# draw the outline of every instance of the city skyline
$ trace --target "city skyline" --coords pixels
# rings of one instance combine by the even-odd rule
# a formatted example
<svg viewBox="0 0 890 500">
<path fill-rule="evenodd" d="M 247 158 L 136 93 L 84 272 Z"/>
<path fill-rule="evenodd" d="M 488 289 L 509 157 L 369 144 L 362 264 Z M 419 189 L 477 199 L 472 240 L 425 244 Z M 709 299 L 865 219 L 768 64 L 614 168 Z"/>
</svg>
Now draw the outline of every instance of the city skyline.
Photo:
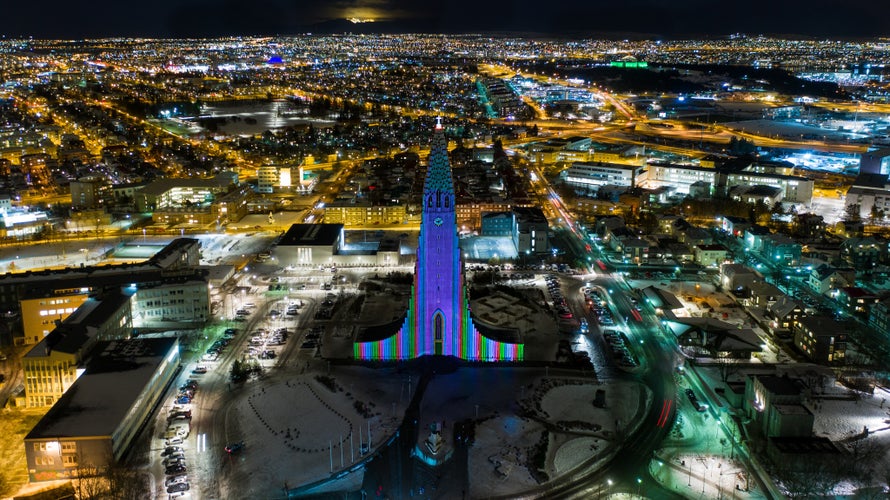
<svg viewBox="0 0 890 500">
<path fill-rule="evenodd" d="M 0 381 L 0 498 L 56 487 L 57 495 L 86 498 L 94 487 L 115 498 L 298 498 L 324 490 L 348 498 L 701 498 L 870 497 L 890 489 L 890 433 L 884 433 L 890 409 L 890 153 L 890 39 L 793 38 L 750 34 L 678 39 L 571 38 L 569 25 L 607 29 L 700 26 L 722 30 L 745 24 L 748 10 L 789 31 L 827 17 L 823 1 L 788 23 L 796 10 L 749 3 L 737 11 L 684 0 L 669 15 L 652 0 L 606 8 L 601 4 L 455 3 L 422 9 L 412 2 L 264 3 L 238 10 L 246 26 L 325 25 L 333 35 L 194 38 L 1 39 L 0 44 Z M 171 12 L 162 4 L 123 25 L 105 3 L 89 12 L 48 10 L 44 20 L 92 32 L 157 25 Z M 364 34 L 402 26 L 484 27 L 534 26 L 560 35 L 482 34 Z M 182 32 L 196 37 L 204 25 L 231 36 L 227 5 L 185 3 Z M 838 14 L 836 26 L 863 27 Z"/>
<path fill-rule="evenodd" d="M 13 38 L 28 37 L 55 39 L 131 36 L 158 37 L 202 37 L 354 32 L 359 33 L 476 33 L 511 32 L 563 37 L 673 38 L 691 36 L 722 36 L 739 33 L 819 37 L 859 38 L 888 35 L 890 24 L 884 17 L 869 15 L 865 10 L 841 7 L 829 0 L 783 2 L 779 4 L 759 0 L 740 6 L 717 6 L 698 0 L 685 0 L 668 4 L 651 0 L 620 2 L 565 0 L 542 7 L 529 0 L 497 0 L 480 4 L 463 0 L 433 4 L 416 0 L 366 0 L 335 2 L 306 0 L 295 3 L 278 0 L 265 0 L 247 5 L 230 1 L 215 3 L 204 0 L 154 2 L 149 9 L 140 5 L 105 1 L 94 4 L 88 12 L 76 4 L 54 0 L 38 4 L 17 3 L 7 6 L 0 22 L 0 35 Z M 346 19 L 375 22 L 353 23 Z"/>
</svg>

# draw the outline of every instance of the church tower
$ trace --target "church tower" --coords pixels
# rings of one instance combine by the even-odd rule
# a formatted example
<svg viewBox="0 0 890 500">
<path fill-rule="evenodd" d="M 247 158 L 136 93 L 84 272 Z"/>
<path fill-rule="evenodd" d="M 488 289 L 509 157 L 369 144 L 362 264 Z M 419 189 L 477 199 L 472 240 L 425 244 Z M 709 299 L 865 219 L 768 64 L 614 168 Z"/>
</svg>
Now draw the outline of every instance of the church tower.
<svg viewBox="0 0 890 500">
<path fill-rule="evenodd" d="M 425 354 L 453 354 L 454 347 L 465 333 L 466 324 L 462 312 L 466 310 L 466 295 L 463 284 L 463 271 L 458 243 L 455 208 L 455 193 L 447 149 L 447 141 L 442 126 L 438 122 L 432 141 L 423 196 L 423 210 L 417 258 L 415 301 L 417 328 Z"/>
<path fill-rule="evenodd" d="M 436 125 L 431 146 L 422 202 L 422 214 L 414 282 L 407 312 L 398 331 L 384 338 L 379 338 L 388 325 L 366 330 L 364 338 L 357 339 L 354 345 L 354 356 L 358 359 L 406 359 L 429 355 L 457 356 L 463 359 L 485 361 L 508 360 L 523 360 L 524 346 L 515 339 L 496 339 L 479 333 L 470 316 L 457 230 L 455 206 L 455 192 L 444 130 L 439 120 Z"/>
</svg>

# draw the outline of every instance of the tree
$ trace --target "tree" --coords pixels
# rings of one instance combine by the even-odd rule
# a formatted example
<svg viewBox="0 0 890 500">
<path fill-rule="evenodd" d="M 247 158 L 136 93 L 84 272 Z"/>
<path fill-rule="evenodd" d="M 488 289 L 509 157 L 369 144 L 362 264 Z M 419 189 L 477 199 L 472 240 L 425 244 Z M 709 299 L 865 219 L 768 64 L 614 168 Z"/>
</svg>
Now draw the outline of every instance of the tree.
<svg viewBox="0 0 890 500">
<path fill-rule="evenodd" d="M 776 477 L 789 498 L 814 498 L 823 496 L 831 492 L 841 480 L 841 473 L 833 462 L 829 464 L 826 460 L 809 456 L 804 456 L 797 460 L 790 460 L 777 464 Z"/>
<path fill-rule="evenodd" d="M 861 217 L 860 212 L 861 208 L 860 204 L 848 204 L 845 208 L 844 216 L 842 220 L 846 222 L 857 222 L 861 221 Z"/>
<path fill-rule="evenodd" d="M 127 468 L 120 464 L 116 464 L 109 467 L 106 473 L 108 488 L 108 498 L 112 500 L 126 500 L 138 498 L 146 498 L 150 497 L 150 483 L 146 476 L 140 472 Z"/>
<path fill-rule="evenodd" d="M 740 359 L 728 357 L 718 357 L 714 359 L 716 361 L 722 382 L 726 384 L 733 375 L 739 371 L 740 365 Z"/>
<path fill-rule="evenodd" d="M 876 224 L 877 223 L 884 218 L 884 211 L 880 209 L 878 205 L 874 204 L 871 209 L 869 217 L 872 224 Z"/>
<path fill-rule="evenodd" d="M 86 500 L 101 499 L 107 489 L 107 484 L 99 469 L 90 463 L 83 463 L 81 455 L 78 455 L 78 464 L 72 471 L 73 478 L 72 481 L 76 496 L 80 500 Z"/>
</svg>

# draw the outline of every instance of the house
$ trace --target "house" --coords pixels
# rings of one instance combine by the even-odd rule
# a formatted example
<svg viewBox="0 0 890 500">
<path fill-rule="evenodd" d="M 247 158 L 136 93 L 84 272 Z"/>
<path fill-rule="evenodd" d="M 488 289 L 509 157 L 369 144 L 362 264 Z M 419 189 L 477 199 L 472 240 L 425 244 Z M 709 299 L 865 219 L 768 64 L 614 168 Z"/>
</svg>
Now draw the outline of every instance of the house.
<svg viewBox="0 0 890 500">
<path fill-rule="evenodd" d="M 842 364 L 845 358 L 847 325 L 827 316 L 818 315 L 816 316 L 805 316 L 798 319 L 793 325 L 794 343 L 795 347 L 811 360 L 818 363 L 829 364 Z"/>
<path fill-rule="evenodd" d="M 762 238 L 767 235 L 771 234 L 768 228 L 756 225 L 752 225 L 744 232 L 745 246 L 746 248 L 753 251 L 760 251 L 762 247 Z"/>
<path fill-rule="evenodd" d="M 826 228 L 824 218 L 820 215 L 809 213 L 805 213 L 797 215 L 795 222 L 795 234 L 798 236 L 807 240 L 817 240 L 823 236 Z"/>
<path fill-rule="evenodd" d="M 759 430 L 767 437 L 799 437 L 812 435 L 812 431 L 814 419 L 812 413 L 802 405 L 804 393 L 804 384 L 799 380 L 787 376 L 765 375 L 751 375 L 746 378 L 745 405 L 745 411 L 748 417 L 756 423 Z"/>
<path fill-rule="evenodd" d="M 823 295 L 834 289 L 844 286 L 846 283 L 841 276 L 837 269 L 826 264 L 822 264 L 812 269 L 806 281 L 811 290 L 820 295 Z"/>
<path fill-rule="evenodd" d="M 646 263 L 649 261 L 649 253 L 650 245 L 648 241 L 635 237 L 629 238 L 622 238 L 621 243 L 623 250 L 623 260 L 637 264 Z"/>
<path fill-rule="evenodd" d="M 887 244 L 870 237 L 864 238 L 850 238 L 843 242 L 841 246 L 841 258 L 851 266 L 858 271 L 869 271 L 873 269 L 883 260 L 887 253 Z"/>
<path fill-rule="evenodd" d="M 694 248 L 695 256 L 695 263 L 705 267 L 716 267 L 722 264 L 727 259 L 728 250 L 725 246 L 718 244 L 702 244 L 697 246 Z"/>
<path fill-rule="evenodd" d="M 787 296 L 783 295 L 776 300 L 773 304 L 767 307 L 764 316 L 769 320 L 768 327 L 772 334 L 781 337 L 786 336 L 790 336 L 792 328 L 795 322 L 804 315 L 804 308 L 801 303 Z"/>
<path fill-rule="evenodd" d="M 752 268 L 742 264 L 729 263 L 721 265 L 720 278 L 721 287 L 725 290 L 733 290 L 750 287 L 756 281 L 762 281 L 763 277 L 761 274 Z"/>
<path fill-rule="evenodd" d="M 885 332 L 890 331 L 890 298 L 885 298 L 885 299 L 875 304 L 871 307 L 869 312 L 868 323 L 870 327 L 877 331 Z"/>
<path fill-rule="evenodd" d="M 799 265 L 802 252 L 802 245 L 791 238 L 782 234 L 770 234 L 761 237 L 761 247 L 760 252 L 763 256 L 776 264 L 786 267 L 791 267 Z"/>
<path fill-rule="evenodd" d="M 605 217 L 596 218 L 595 227 L 596 234 L 605 239 L 608 234 L 614 229 L 625 226 L 624 218 L 617 216 L 609 216 Z"/>
<path fill-rule="evenodd" d="M 681 242 L 693 247 L 697 245 L 708 245 L 713 243 L 713 236 L 707 229 L 691 226 L 678 236 Z"/>
<path fill-rule="evenodd" d="M 672 318 L 668 323 L 668 327 L 677 337 L 678 344 L 685 349 L 703 357 L 738 359 L 749 359 L 753 353 L 762 351 L 760 338 L 750 329 L 740 329 L 735 325 L 711 318 Z"/>
<path fill-rule="evenodd" d="M 678 300 L 674 294 L 655 286 L 648 286 L 640 291 L 641 297 L 656 310 L 656 313 L 661 313 L 667 311 L 671 311 L 683 308 L 683 304 Z"/>
<path fill-rule="evenodd" d="M 767 308 L 785 294 L 775 286 L 769 283 L 763 282 L 753 282 L 747 289 L 748 295 L 747 306 L 753 307 Z"/>
<path fill-rule="evenodd" d="M 624 226 L 621 226 L 608 229 L 603 239 L 604 242 L 607 243 L 612 250 L 618 252 L 623 252 L 623 244 L 625 240 L 636 238 L 637 234 L 630 229 Z"/>
<path fill-rule="evenodd" d="M 658 234 L 672 235 L 676 232 L 674 230 L 674 226 L 679 221 L 683 220 L 680 216 L 676 215 L 661 215 L 658 220 L 658 228 L 657 230 Z"/>
<path fill-rule="evenodd" d="M 854 286 L 849 286 L 838 289 L 836 299 L 849 313 L 859 317 L 867 318 L 871 307 L 881 301 L 882 298 L 862 288 Z"/>
<path fill-rule="evenodd" d="M 751 226 L 751 222 L 746 218 L 730 216 L 723 216 L 721 222 L 721 227 L 724 232 L 738 238 L 743 237 L 746 230 Z"/>
</svg>

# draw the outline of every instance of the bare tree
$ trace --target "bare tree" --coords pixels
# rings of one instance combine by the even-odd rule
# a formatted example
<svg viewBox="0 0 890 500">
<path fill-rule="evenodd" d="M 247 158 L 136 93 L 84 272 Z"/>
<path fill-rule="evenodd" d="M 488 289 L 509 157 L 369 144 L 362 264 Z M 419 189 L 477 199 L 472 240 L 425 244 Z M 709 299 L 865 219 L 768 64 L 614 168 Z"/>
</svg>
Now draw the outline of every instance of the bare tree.
<svg viewBox="0 0 890 500">
<path fill-rule="evenodd" d="M 720 378 L 723 383 L 726 384 L 730 378 L 738 372 L 740 368 L 740 360 L 736 358 L 726 357 L 715 357 L 714 360 L 716 363 L 720 374 Z"/>
<path fill-rule="evenodd" d="M 797 460 L 787 460 L 777 465 L 776 476 L 788 498 L 810 498 L 819 497 L 831 492 L 842 479 L 841 473 L 834 464 L 825 459 L 804 456 Z"/>
<path fill-rule="evenodd" d="M 78 460 L 78 464 L 72 471 L 72 485 L 75 491 L 76 497 L 80 500 L 98 500 L 102 498 L 107 489 L 107 483 L 105 479 L 101 474 L 99 469 L 90 463 L 84 463 Z"/>
<path fill-rule="evenodd" d="M 130 469 L 118 464 L 109 467 L 106 473 L 108 485 L 108 498 L 112 500 L 127 500 L 143 498 L 148 498 L 150 495 L 149 483 L 145 475 L 135 470 Z"/>
</svg>

